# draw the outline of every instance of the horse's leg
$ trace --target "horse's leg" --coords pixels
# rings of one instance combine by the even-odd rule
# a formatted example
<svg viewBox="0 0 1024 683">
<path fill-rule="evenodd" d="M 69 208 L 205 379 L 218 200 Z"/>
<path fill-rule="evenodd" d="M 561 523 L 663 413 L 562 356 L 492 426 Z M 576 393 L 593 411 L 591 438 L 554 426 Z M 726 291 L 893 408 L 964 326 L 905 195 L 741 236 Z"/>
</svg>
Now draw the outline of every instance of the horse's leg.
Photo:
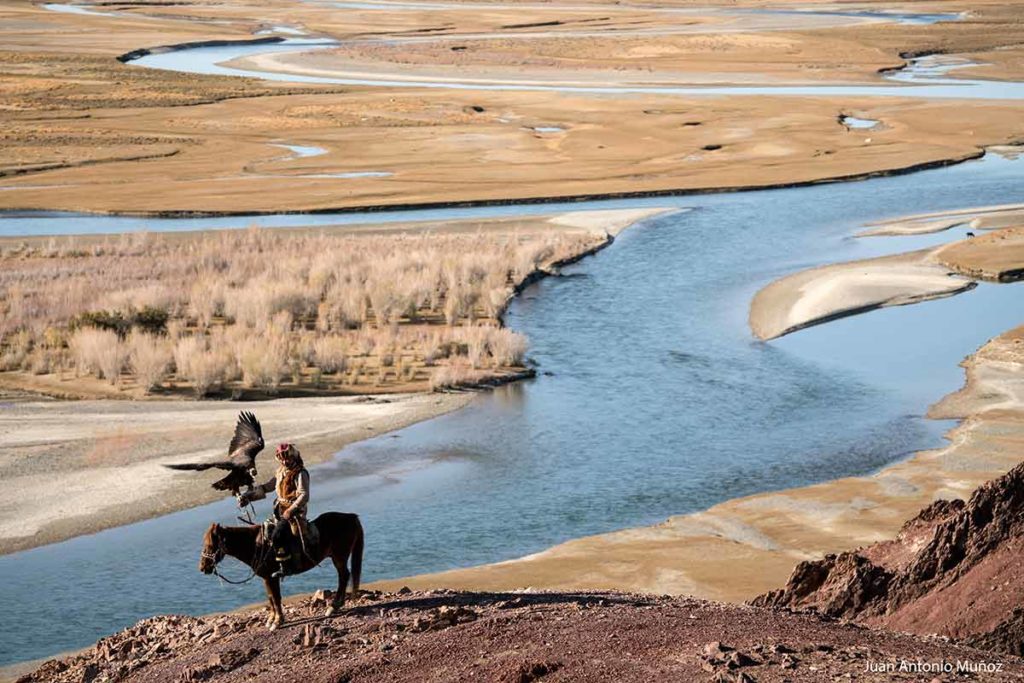
<svg viewBox="0 0 1024 683">
<path fill-rule="evenodd" d="M 335 546 L 331 553 L 331 559 L 338 573 L 338 587 L 331 604 L 326 611 L 326 616 L 332 616 L 339 609 L 344 608 L 347 586 L 349 579 L 349 572 L 347 564 L 348 560 L 348 553 L 339 549 Z"/>
<path fill-rule="evenodd" d="M 277 611 L 274 594 L 274 591 L 271 584 L 272 581 L 277 581 L 276 579 L 264 578 L 264 583 L 266 592 L 268 599 L 268 617 L 265 625 L 269 628 L 273 628 Z"/>
<path fill-rule="evenodd" d="M 274 612 L 270 629 L 273 630 L 285 623 L 285 617 L 282 606 L 282 602 L 280 586 L 280 579 L 276 577 L 267 580 Z"/>
</svg>

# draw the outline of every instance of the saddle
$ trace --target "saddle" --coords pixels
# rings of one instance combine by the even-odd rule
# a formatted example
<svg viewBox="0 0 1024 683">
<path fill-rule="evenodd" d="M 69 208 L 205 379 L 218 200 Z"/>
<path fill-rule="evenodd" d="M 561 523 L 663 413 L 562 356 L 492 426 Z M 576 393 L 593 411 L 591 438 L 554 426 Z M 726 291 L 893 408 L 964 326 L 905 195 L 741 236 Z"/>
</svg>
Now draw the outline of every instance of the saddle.
<svg viewBox="0 0 1024 683">
<path fill-rule="evenodd" d="M 289 533 L 287 537 L 287 549 L 294 561 L 304 555 L 312 560 L 315 556 L 319 545 L 320 537 L 319 532 L 315 524 L 310 524 L 303 516 L 289 521 Z M 269 545 L 277 522 L 276 518 L 271 516 L 262 523 L 260 534 L 257 540 L 258 545 Z"/>
</svg>

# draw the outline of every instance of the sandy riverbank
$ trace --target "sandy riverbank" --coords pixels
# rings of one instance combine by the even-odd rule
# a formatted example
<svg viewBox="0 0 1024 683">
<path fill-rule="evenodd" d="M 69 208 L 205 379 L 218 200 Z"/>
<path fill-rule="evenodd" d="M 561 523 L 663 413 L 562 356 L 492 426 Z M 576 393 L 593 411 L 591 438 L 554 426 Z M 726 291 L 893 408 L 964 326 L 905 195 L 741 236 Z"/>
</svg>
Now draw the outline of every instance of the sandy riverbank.
<svg viewBox="0 0 1024 683">
<path fill-rule="evenodd" d="M 165 463 L 209 459 L 225 452 L 239 409 L 254 410 L 262 422 L 268 442 L 293 441 L 299 445 L 308 464 L 324 462 L 349 443 L 397 429 L 460 408 L 470 400 L 471 394 L 403 394 L 373 397 L 285 399 L 255 403 L 203 402 L 53 401 L 0 395 L 4 410 L 0 411 L 0 477 L 8 490 L 0 507 L 0 553 L 9 553 L 169 513 L 223 498 L 223 494 L 208 488 L 215 477 L 192 473 L 176 473 L 159 466 Z M 272 452 L 261 453 L 260 474 L 272 475 Z"/>
<path fill-rule="evenodd" d="M 473 590 L 500 590 L 529 586 L 546 589 L 610 588 L 690 595 L 728 601 L 746 600 L 784 583 L 796 562 L 891 538 L 906 520 L 937 498 L 967 497 L 978 485 L 1005 472 L 1020 462 L 1024 430 L 1024 326 L 995 338 L 964 362 L 967 378 L 966 387 L 936 404 L 929 413 L 934 418 L 963 420 L 949 435 L 949 447 L 918 453 L 871 476 L 846 478 L 808 487 L 758 495 L 726 502 L 699 513 L 670 518 L 662 524 L 573 540 L 537 554 L 507 562 L 380 583 L 386 587 L 449 587 Z"/>
<path fill-rule="evenodd" d="M 828 265 L 796 273 L 771 283 L 756 294 L 750 306 L 749 323 L 755 336 L 762 340 L 770 340 L 818 324 L 882 307 L 911 304 L 961 293 L 977 286 L 970 279 L 953 277 L 949 269 L 934 261 L 932 249 L 868 260 Z"/>
<path fill-rule="evenodd" d="M 1002 205 L 996 206 L 977 207 L 945 212 L 935 212 L 902 217 L 895 220 L 888 220 L 869 224 L 869 228 L 859 233 L 857 237 L 915 235 L 939 232 L 958 226 L 976 230 L 990 230 L 1024 224 L 1024 205 Z"/>
<path fill-rule="evenodd" d="M 1024 278 L 1024 227 L 1015 227 L 998 230 L 966 240 L 953 243 L 935 250 L 932 258 L 964 276 L 999 282 L 1011 282 Z"/>
<path fill-rule="evenodd" d="M 968 226 L 986 233 L 937 247 L 896 255 L 827 265 L 795 273 L 779 279 L 758 291 L 751 303 L 749 317 L 750 328 L 758 339 L 770 340 L 808 327 L 883 307 L 911 304 L 961 293 L 976 286 L 976 280 L 1009 282 L 1020 279 L 1024 273 L 1024 228 L 1018 227 L 1024 219 L 1019 206 L 991 207 L 907 217 L 878 224 L 859 234 L 864 239 L 887 235 L 908 235 L 943 231 L 955 226 Z"/>
<path fill-rule="evenodd" d="M 755 13 L 732 15 L 733 5 L 690 12 L 638 12 L 596 2 L 584 10 L 514 8 L 387 11 L 387 33 L 382 33 L 380 10 L 346 9 L 344 16 L 314 4 L 249 6 L 241 0 L 225 4 L 134 8 L 127 17 L 59 13 L 7 0 L 0 3 L 0 88 L 13 104 L 0 114 L 6 136 L 0 160 L 0 207 L 150 213 L 182 211 L 232 212 L 316 209 L 666 192 L 783 185 L 861 176 L 974 158 L 981 146 L 1011 142 L 1020 137 L 1018 107 L 1009 103 L 853 98 L 612 96 L 548 92 L 487 92 L 302 85 L 159 71 L 117 62 L 114 57 L 135 48 L 210 39 L 247 41 L 258 28 L 280 24 L 355 42 L 379 38 L 402 39 L 400 53 L 362 42 L 360 56 L 374 69 L 414 71 L 424 64 L 482 74 L 493 68 L 520 70 L 523 58 L 542 80 L 574 63 L 594 83 L 656 79 L 647 66 L 686 78 L 713 73 L 720 82 L 864 82 L 876 80 L 878 68 L 899 66 L 901 51 L 918 52 L 939 45 L 945 52 L 969 51 L 978 56 L 1023 39 L 1024 28 L 1008 19 L 1013 5 L 995 2 L 939 2 L 928 10 L 971 11 L 970 20 L 917 26 L 833 16 L 786 16 L 795 28 L 781 31 L 779 19 Z M 466 50 L 452 50 L 454 36 L 508 33 L 507 26 L 530 23 L 562 20 L 553 38 L 530 38 L 528 27 L 498 41 L 475 40 Z M 882 121 L 877 131 L 850 131 L 837 121 L 842 112 Z M 282 153 L 279 143 L 320 147 L 324 153 L 300 158 Z M 321 53 L 286 57 L 300 68 L 320 68 Z M 627 26 L 655 32 L 644 36 L 619 35 Z M 689 35 L 662 35 L 684 20 Z M 1006 57 L 1003 76 L 1013 77 L 1016 62 Z"/>
</svg>

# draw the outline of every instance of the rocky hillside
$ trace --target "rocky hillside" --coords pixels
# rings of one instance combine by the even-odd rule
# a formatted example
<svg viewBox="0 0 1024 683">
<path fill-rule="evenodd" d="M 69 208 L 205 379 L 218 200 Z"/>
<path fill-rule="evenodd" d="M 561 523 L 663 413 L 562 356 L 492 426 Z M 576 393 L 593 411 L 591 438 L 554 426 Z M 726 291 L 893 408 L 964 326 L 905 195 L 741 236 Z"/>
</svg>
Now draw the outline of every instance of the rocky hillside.
<svg viewBox="0 0 1024 683">
<path fill-rule="evenodd" d="M 615 593 L 516 593 L 406 592 L 395 594 L 369 593 L 338 617 L 323 619 L 324 596 L 303 599 L 288 608 L 289 625 L 268 633 L 261 610 L 203 618 L 167 616 L 148 619 L 103 640 L 82 654 L 46 663 L 22 682 L 47 683 L 110 681 L 166 682 L 225 681 L 318 681 L 334 683 L 353 681 L 491 681 L 517 683 L 532 681 L 739 681 L 822 681 L 847 680 L 892 682 L 893 673 L 872 669 L 902 664 L 957 662 L 988 669 L 973 675 L 972 680 L 1024 680 L 1024 661 L 952 644 L 942 639 L 895 634 L 827 620 L 815 615 L 686 599 Z"/>
<path fill-rule="evenodd" d="M 1024 462 L 1006 474 L 978 488 L 968 501 L 938 501 L 907 523 L 894 540 L 798 565 L 784 588 L 756 598 L 754 605 L 810 610 L 828 617 L 855 620 L 863 624 L 922 634 L 939 634 L 1019 656 L 1024 648 L 1024 614 L 1017 608 L 1024 605 Z"/>
</svg>

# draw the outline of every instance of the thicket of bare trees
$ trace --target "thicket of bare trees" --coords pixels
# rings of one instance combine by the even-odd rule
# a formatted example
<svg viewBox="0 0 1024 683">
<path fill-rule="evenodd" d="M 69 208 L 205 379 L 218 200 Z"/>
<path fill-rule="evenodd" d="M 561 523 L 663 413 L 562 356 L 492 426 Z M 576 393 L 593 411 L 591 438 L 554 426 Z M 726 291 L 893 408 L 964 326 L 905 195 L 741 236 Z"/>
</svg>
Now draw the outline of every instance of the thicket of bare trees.
<svg viewBox="0 0 1024 683">
<path fill-rule="evenodd" d="M 499 318 L 516 287 L 541 269 L 595 247 L 602 238 L 588 234 L 402 234 L 366 236 L 254 229 L 181 236 L 131 233 L 86 245 L 72 238 L 55 239 L 45 246 L 11 246 L 0 252 L 0 370 L 59 374 L 64 378 L 90 375 L 130 388 L 189 387 L 198 396 L 238 387 L 275 390 L 282 386 L 359 390 L 420 383 L 436 388 L 472 383 L 521 365 L 526 348 L 525 337 L 500 327 Z"/>
</svg>

